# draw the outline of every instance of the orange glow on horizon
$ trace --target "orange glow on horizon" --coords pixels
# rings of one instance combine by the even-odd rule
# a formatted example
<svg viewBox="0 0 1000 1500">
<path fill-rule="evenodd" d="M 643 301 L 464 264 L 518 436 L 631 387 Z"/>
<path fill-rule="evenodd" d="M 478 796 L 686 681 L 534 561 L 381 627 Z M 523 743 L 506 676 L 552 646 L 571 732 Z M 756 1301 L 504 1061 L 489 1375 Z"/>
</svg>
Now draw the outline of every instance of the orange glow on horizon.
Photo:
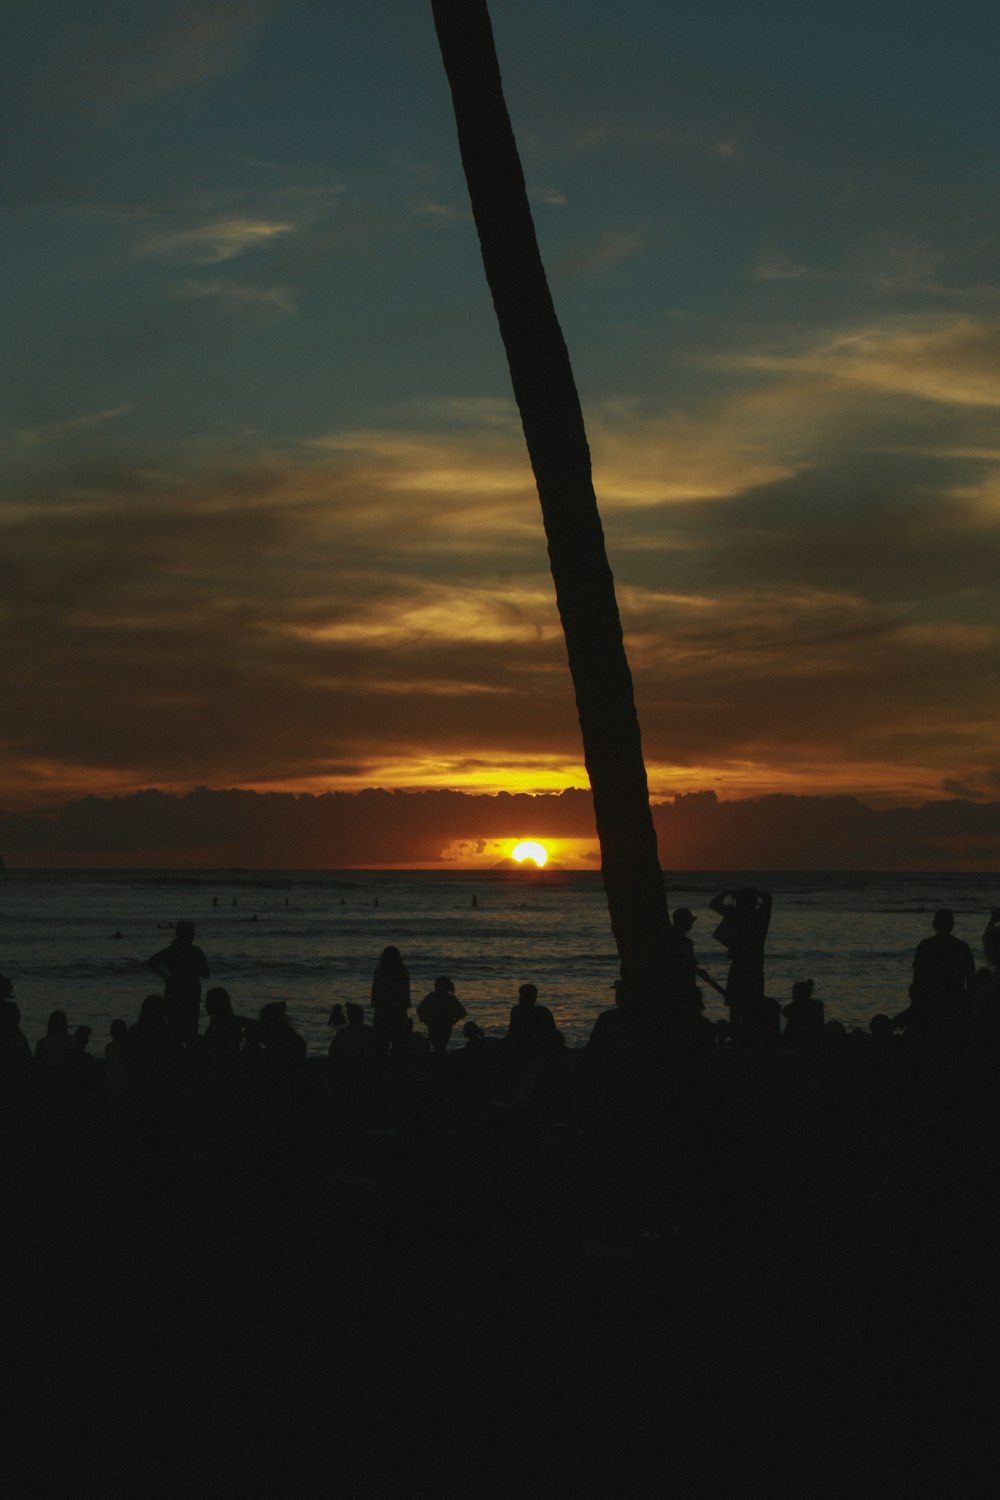
<svg viewBox="0 0 1000 1500">
<path fill-rule="evenodd" d="M 723 800 L 739 800 L 777 794 L 808 796 L 844 795 L 878 803 L 931 801 L 942 796 L 940 774 L 904 765 L 894 766 L 845 760 L 841 763 L 814 763 L 783 767 L 760 761 L 733 762 L 720 765 L 684 765 L 647 761 L 648 790 L 653 803 L 669 800 L 678 795 L 712 790 Z M 589 787 L 589 778 L 583 763 L 509 759 L 487 766 L 470 751 L 466 757 L 450 761 L 425 754 L 406 759 L 362 763 L 351 775 L 317 775 L 241 783 L 247 790 L 301 793 L 356 792 L 373 788 L 404 791 L 456 791 L 492 797 L 502 793 L 543 796 Z M 96 795 L 111 795 L 114 788 L 102 786 Z M 181 786 L 162 789 L 181 791 Z"/>
</svg>

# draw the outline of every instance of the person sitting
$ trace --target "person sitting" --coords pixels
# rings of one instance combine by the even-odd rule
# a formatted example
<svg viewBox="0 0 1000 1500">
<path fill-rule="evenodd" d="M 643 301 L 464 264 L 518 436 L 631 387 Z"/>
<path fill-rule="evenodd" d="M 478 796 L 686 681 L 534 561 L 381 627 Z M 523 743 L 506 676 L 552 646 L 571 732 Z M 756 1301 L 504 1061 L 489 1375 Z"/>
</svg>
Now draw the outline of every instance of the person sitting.
<svg viewBox="0 0 1000 1500">
<path fill-rule="evenodd" d="M 0 1079 L 8 1081 L 27 1076 L 32 1072 L 32 1055 L 30 1045 L 21 1028 L 21 1014 L 19 1006 L 11 997 L 13 989 L 12 984 L 10 990 L 0 998 Z"/>
<path fill-rule="evenodd" d="M 48 1068 L 76 1060 L 77 1047 L 69 1031 L 67 1014 L 61 1010 L 55 1010 L 50 1014 L 47 1024 L 46 1035 L 37 1042 L 34 1055 L 37 1063 L 44 1067 Z"/>
<path fill-rule="evenodd" d="M 202 1040 L 202 1055 L 211 1063 L 225 1067 L 231 1066 L 238 1058 L 243 1040 L 251 1023 L 245 1018 L 234 1013 L 231 998 L 227 990 L 220 986 L 214 986 L 207 991 L 205 997 L 205 1009 L 209 1019 Z"/>
<path fill-rule="evenodd" d="M 896 1026 L 893 1018 L 884 1013 L 878 1013 L 869 1020 L 868 1031 L 873 1043 L 881 1049 L 885 1050 L 892 1046 L 895 1038 Z"/>
<path fill-rule="evenodd" d="M 328 1055 L 331 1061 L 345 1066 L 369 1064 L 381 1055 L 381 1048 L 373 1027 L 364 1023 L 364 1006 L 349 1001 L 346 1005 L 346 1023 L 336 1030 L 329 1046 Z"/>
<path fill-rule="evenodd" d="M 268 1002 L 262 1007 L 254 1034 L 254 1039 L 263 1061 L 279 1068 L 295 1068 L 305 1060 L 307 1049 L 306 1041 L 293 1027 L 289 1018 L 285 1001 Z"/>
<path fill-rule="evenodd" d="M 511 1008 L 508 1029 L 504 1040 L 512 1052 L 522 1056 L 531 1056 L 561 1052 L 565 1049 L 565 1042 L 550 1009 L 537 1003 L 538 989 L 533 983 L 525 983 L 519 987 L 517 1003 Z"/>
<path fill-rule="evenodd" d="M 814 981 L 810 979 L 794 983 L 792 989 L 792 1000 L 781 1009 L 785 1020 L 783 1039 L 787 1044 L 810 1048 L 822 1042 L 824 1033 L 825 1015 L 823 1002 L 814 997 Z"/>
<path fill-rule="evenodd" d="M 74 1049 L 74 1061 L 91 1064 L 97 1061 L 88 1050 L 92 1029 L 88 1026 L 82 1025 L 75 1028 L 72 1037 Z"/>
<path fill-rule="evenodd" d="M 133 1087 L 164 1084 L 175 1078 L 184 1054 L 179 1042 L 166 1023 L 164 997 L 156 992 L 144 996 L 137 1021 L 128 1028 L 123 1048 L 120 1068 L 116 1071 L 124 1086 Z"/>
<path fill-rule="evenodd" d="M 128 1029 L 125 1019 L 117 1018 L 111 1021 L 109 1042 L 105 1045 L 104 1054 L 106 1069 L 110 1072 L 117 1068 L 122 1060 Z"/>
</svg>

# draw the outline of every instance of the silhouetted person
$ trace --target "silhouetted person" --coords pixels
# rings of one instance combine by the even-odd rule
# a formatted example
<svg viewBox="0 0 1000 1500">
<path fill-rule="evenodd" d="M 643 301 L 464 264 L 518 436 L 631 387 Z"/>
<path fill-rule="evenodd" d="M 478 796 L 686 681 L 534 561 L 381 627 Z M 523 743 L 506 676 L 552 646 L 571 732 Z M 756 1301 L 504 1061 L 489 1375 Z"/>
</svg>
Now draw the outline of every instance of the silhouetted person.
<svg viewBox="0 0 1000 1500">
<path fill-rule="evenodd" d="M 365 1023 L 363 1005 L 348 1002 L 346 1006 L 346 1024 L 335 1032 L 328 1049 L 328 1057 L 339 1073 L 353 1075 L 355 1082 L 367 1077 L 381 1053 L 373 1028 Z"/>
<path fill-rule="evenodd" d="M 408 1011 L 411 1003 L 410 978 L 398 948 L 389 945 L 384 950 L 374 971 L 371 990 L 371 1001 L 373 1013 L 373 1028 L 376 1041 L 384 1056 L 396 1051 L 401 1057 L 405 1052 L 410 1029 L 408 1023 Z"/>
<path fill-rule="evenodd" d="M 506 1064 L 511 1072 L 516 1091 L 513 1099 L 532 1104 L 546 1103 L 550 1098 L 566 1061 L 565 1041 L 550 1010 L 537 1002 L 538 988 L 529 982 L 519 986 L 517 1003 L 511 1008 L 508 1029 L 503 1046 Z"/>
<path fill-rule="evenodd" d="M 55 1010 L 50 1014 L 47 1024 L 46 1035 L 37 1042 L 34 1055 L 37 1063 L 47 1068 L 73 1061 L 76 1048 L 68 1026 L 68 1018 L 63 1010 Z"/>
<path fill-rule="evenodd" d="M 242 1043 L 250 1024 L 245 1018 L 234 1013 L 230 995 L 225 988 L 216 986 L 209 989 L 205 995 L 205 1008 L 208 1020 L 202 1040 L 202 1053 L 209 1062 L 225 1067 L 231 1067 L 237 1061 Z"/>
<path fill-rule="evenodd" d="M 714 935 L 727 948 L 730 961 L 726 987 L 726 1002 L 730 1009 L 734 1030 L 738 1034 L 746 1011 L 746 1019 L 754 1022 L 761 1007 L 756 1003 L 764 999 L 764 964 L 765 944 L 771 915 L 772 899 L 770 894 L 751 887 L 745 887 L 732 891 L 727 889 L 709 903 L 722 919 Z"/>
<path fill-rule="evenodd" d="M 89 1064 L 97 1061 L 88 1050 L 92 1030 L 89 1026 L 81 1025 L 74 1029 L 72 1039 L 76 1061 Z"/>
<path fill-rule="evenodd" d="M 997 1108 L 997 1084 L 1000 1080 L 1000 978 L 992 968 L 984 967 L 978 970 L 974 982 L 969 1052 L 972 1077 L 988 1086 L 993 1110 Z"/>
<path fill-rule="evenodd" d="M 792 1000 L 781 1009 L 786 1021 L 782 1038 L 790 1044 L 810 1048 L 822 1043 L 824 1034 L 825 1016 L 823 1002 L 814 997 L 814 981 L 810 979 L 794 983 L 792 989 Z"/>
<path fill-rule="evenodd" d="M 8 1081 L 30 1074 L 32 1067 L 32 1057 L 30 1045 L 21 1028 L 21 1013 L 18 1004 L 11 998 L 9 992 L 0 999 L 0 1079 Z M 8 979 L 5 984 L 13 988 Z"/>
<path fill-rule="evenodd" d="M 460 1076 L 465 1086 L 472 1094 L 471 1102 L 478 1108 L 491 1091 L 492 1080 L 498 1067 L 503 1065 L 504 1045 L 500 1039 L 488 1037 L 479 1025 L 471 1020 L 466 1020 L 461 1027 L 465 1043 L 458 1053 Z"/>
<path fill-rule="evenodd" d="M 261 1010 L 253 1035 L 255 1047 L 259 1048 L 264 1061 L 279 1070 L 294 1070 L 305 1060 L 307 1048 L 305 1040 L 293 1027 L 289 1018 L 285 1000 L 267 1003 Z"/>
<path fill-rule="evenodd" d="M 203 951 L 194 944 L 195 925 L 188 921 L 179 921 L 175 928 L 175 938 L 168 947 L 153 955 L 147 961 L 147 966 L 164 979 L 165 1016 L 168 1024 L 181 1042 L 191 1045 L 197 1042 L 202 979 L 209 977 L 209 968 Z"/>
<path fill-rule="evenodd" d="M 443 1055 L 446 1050 L 453 1027 L 457 1022 L 465 1019 L 467 1012 L 454 993 L 454 985 L 448 976 L 438 976 L 434 982 L 434 988 L 421 1001 L 417 1007 L 417 1016 L 426 1027 L 431 1047 L 436 1054 Z"/>
<path fill-rule="evenodd" d="M 950 910 L 940 908 L 933 917 L 934 934 L 919 943 L 914 954 L 910 1004 L 906 1019 L 907 1036 L 921 1041 L 948 1046 L 960 1045 L 967 1040 L 971 1021 L 975 968 L 971 948 L 953 935 L 954 917 Z"/>
<path fill-rule="evenodd" d="M 701 1011 L 704 1007 L 697 980 L 701 973 L 697 965 L 693 944 L 689 934 L 697 918 L 687 907 L 677 907 L 672 914 L 669 934 L 671 970 L 679 1001 L 688 1009 Z"/>
<path fill-rule="evenodd" d="M 136 1022 L 129 1026 L 126 1039 L 141 1033 L 148 1036 L 162 1036 L 166 1026 L 164 996 L 150 992 L 142 1001 Z"/>
<path fill-rule="evenodd" d="M 129 1028 L 125 1040 L 122 1057 L 122 1072 L 133 1078 L 159 1082 L 172 1073 L 182 1055 L 180 1044 L 174 1032 L 167 1026 L 164 997 L 157 993 L 152 993 L 143 998 L 137 1020 Z"/>
<path fill-rule="evenodd" d="M 339 1029 L 343 1027 L 347 1024 L 347 1019 L 344 1013 L 343 1004 L 338 1002 L 332 1005 L 328 1021 L 328 1025 L 335 1029 Z"/>
<path fill-rule="evenodd" d="M 565 1044 L 551 1011 L 546 1007 L 537 1003 L 538 990 L 534 983 L 521 984 L 518 993 L 518 1001 L 511 1009 L 505 1041 L 512 1053 L 524 1057 L 542 1055 L 562 1054 Z"/>
<path fill-rule="evenodd" d="M 117 1018 L 111 1021 L 110 1032 L 110 1040 L 105 1046 L 104 1052 L 105 1064 L 110 1073 L 120 1064 L 123 1055 L 128 1029 L 125 1019 Z"/>
<path fill-rule="evenodd" d="M 613 982 L 614 1000 L 614 1008 L 602 1011 L 596 1019 L 584 1047 L 585 1056 L 589 1062 L 601 1059 L 615 1047 L 622 1024 L 623 1015 L 627 1007 L 627 990 L 623 980 L 619 979 Z"/>
</svg>

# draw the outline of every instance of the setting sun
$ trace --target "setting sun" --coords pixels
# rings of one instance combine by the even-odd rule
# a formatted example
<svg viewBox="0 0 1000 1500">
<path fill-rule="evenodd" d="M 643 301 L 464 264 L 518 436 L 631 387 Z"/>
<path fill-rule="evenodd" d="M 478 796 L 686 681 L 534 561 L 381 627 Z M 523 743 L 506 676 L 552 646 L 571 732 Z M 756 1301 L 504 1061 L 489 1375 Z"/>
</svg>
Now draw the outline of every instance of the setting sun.
<svg viewBox="0 0 1000 1500">
<path fill-rule="evenodd" d="M 515 845 L 511 852 L 511 857 L 519 864 L 531 860 L 537 867 L 541 868 L 546 864 L 548 857 L 547 849 L 540 843 L 533 841 L 523 841 Z"/>
</svg>

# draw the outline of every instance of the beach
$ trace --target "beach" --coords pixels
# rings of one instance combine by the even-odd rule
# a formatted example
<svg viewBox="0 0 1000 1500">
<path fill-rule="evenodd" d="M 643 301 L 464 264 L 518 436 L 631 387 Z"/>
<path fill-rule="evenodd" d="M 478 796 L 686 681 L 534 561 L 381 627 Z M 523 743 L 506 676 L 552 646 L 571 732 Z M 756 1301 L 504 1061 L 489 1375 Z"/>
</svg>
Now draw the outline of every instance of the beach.
<svg viewBox="0 0 1000 1500">
<path fill-rule="evenodd" d="M 835 1038 L 819 1052 L 678 1048 L 640 1027 L 606 1068 L 571 1059 L 556 1091 L 532 1098 L 479 1086 L 461 1053 L 416 1061 L 404 1083 L 350 1080 L 313 1061 L 290 1073 L 221 1078 L 185 1065 L 167 1075 L 140 1072 L 133 1087 L 107 1089 L 98 1072 L 26 1079 L 2 1090 L 5 1318 L 13 1393 L 8 1464 L 27 1458 L 26 1494 L 87 1494 L 98 1466 L 103 1494 L 313 1495 L 344 1487 L 361 1496 L 460 1495 L 711 1495 L 764 1487 L 770 1494 L 887 1493 L 972 1472 L 976 1439 L 989 1432 L 997 1371 L 995 1058 L 986 1076 L 958 1056 L 928 1056 Z M 19 1442 L 42 1423 L 48 1440 Z"/>
</svg>

